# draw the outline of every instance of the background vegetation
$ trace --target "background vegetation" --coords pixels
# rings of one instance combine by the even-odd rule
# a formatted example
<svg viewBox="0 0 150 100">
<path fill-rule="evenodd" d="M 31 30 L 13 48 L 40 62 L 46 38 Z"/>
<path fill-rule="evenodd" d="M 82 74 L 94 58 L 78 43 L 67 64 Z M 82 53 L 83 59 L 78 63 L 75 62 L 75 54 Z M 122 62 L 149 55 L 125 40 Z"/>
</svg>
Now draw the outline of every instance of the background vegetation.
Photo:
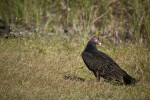
<svg viewBox="0 0 150 100">
<path fill-rule="evenodd" d="M 124 0 L 78 0 L 61 0 L 63 1 L 57 0 L 42 0 L 44 1 L 36 0 L 1 0 L 0 9 L 0 19 L 6 24 L 11 26 L 13 31 L 14 27 L 13 26 L 14 23 L 16 28 L 17 26 L 15 25 L 22 25 L 23 28 L 28 27 L 29 30 L 33 27 L 39 28 L 45 30 L 46 34 L 51 31 L 59 31 L 63 30 L 72 31 L 68 34 L 72 34 L 74 33 L 79 34 L 81 38 L 84 38 L 84 42 L 86 41 L 86 37 L 90 34 L 95 34 L 100 37 L 105 39 L 109 39 L 115 43 L 117 43 L 124 40 L 131 40 L 144 42 L 145 41 L 150 41 L 150 5 L 150 1 L 148 0 L 132 0 L 128 1 Z"/>
<path fill-rule="evenodd" d="M 142 100 L 140 99 L 146 100 L 150 99 L 150 85 L 150 44 L 150 0 L 73 0 L 0 0 L 0 99 L 52 99 L 84 99 L 88 100 L 95 99 L 99 100 L 114 99 L 124 100 L 125 99 L 130 100 L 137 99 Z M 128 72 L 132 76 L 136 78 L 139 82 L 134 86 L 115 85 L 115 82 L 107 82 L 102 79 L 100 83 L 96 82 L 93 74 L 86 67 L 81 58 L 81 54 L 85 47 L 88 40 L 94 36 L 98 37 L 102 44 L 102 46 L 97 48 L 109 55 L 119 64 L 121 68 Z"/>
</svg>

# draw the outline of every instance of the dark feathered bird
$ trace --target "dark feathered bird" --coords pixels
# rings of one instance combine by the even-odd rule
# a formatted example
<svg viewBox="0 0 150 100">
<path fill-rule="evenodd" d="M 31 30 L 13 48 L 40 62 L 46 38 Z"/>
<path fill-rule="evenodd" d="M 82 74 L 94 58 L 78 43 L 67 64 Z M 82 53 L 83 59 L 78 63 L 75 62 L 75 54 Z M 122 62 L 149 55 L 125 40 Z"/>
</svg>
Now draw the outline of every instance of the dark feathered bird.
<svg viewBox="0 0 150 100">
<path fill-rule="evenodd" d="M 85 64 L 88 68 L 88 69 L 92 71 L 97 79 L 98 80 L 100 81 L 100 77 L 103 77 L 104 79 L 111 80 L 119 81 L 120 82 L 127 85 L 134 84 L 136 80 L 129 75 L 123 70 L 122 70 L 116 62 L 110 57 L 104 53 L 100 51 L 97 50 L 96 44 L 102 45 L 101 44 L 97 38 L 92 38 L 88 43 L 85 49 L 82 54 L 82 57 Z"/>
</svg>

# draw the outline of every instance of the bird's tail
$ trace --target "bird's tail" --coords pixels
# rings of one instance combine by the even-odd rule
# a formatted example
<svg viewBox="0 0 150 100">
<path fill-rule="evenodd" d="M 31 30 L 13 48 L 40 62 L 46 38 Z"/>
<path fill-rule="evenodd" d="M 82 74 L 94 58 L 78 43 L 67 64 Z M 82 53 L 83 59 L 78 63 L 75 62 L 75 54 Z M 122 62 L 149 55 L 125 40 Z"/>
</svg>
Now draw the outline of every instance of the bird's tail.
<svg viewBox="0 0 150 100">
<path fill-rule="evenodd" d="M 124 83 L 127 85 L 129 85 L 133 84 L 133 86 L 136 82 L 136 79 L 131 77 L 130 75 L 126 74 L 127 75 L 123 76 Z"/>
</svg>

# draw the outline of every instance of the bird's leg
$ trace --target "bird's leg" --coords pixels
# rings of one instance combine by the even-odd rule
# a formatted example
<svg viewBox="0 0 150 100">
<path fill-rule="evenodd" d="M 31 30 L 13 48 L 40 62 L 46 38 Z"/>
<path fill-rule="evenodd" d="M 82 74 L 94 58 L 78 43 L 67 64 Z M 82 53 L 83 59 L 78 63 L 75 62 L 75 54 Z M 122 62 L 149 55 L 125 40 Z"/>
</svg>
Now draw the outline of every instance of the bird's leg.
<svg viewBox="0 0 150 100">
<path fill-rule="evenodd" d="M 100 76 L 98 71 L 94 73 L 95 77 L 96 77 L 96 81 L 99 82 L 100 82 Z"/>
</svg>

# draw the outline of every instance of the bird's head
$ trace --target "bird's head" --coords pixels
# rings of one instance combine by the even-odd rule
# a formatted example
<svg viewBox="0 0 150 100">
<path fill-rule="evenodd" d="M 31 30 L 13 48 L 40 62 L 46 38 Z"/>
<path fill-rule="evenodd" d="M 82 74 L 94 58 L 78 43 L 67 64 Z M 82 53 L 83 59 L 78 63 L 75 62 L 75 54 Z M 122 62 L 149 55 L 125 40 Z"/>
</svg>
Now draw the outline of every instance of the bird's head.
<svg viewBox="0 0 150 100">
<path fill-rule="evenodd" d="M 90 42 L 94 42 L 92 43 L 97 44 L 101 46 L 101 44 L 99 40 L 97 38 L 93 37 L 94 38 L 91 38 Z"/>
</svg>

